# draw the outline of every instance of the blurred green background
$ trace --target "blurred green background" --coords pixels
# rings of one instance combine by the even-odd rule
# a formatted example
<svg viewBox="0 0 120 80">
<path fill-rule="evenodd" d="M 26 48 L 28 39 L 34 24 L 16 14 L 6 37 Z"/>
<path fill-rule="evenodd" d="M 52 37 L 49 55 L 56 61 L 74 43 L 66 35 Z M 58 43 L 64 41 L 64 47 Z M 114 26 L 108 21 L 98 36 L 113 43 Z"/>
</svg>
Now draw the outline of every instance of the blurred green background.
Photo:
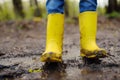
<svg viewBox="0 0 120 80">
<path fill-rule="evenodd" d="M 0 21 L 13 20 L 23 20 L 21 19 L 34 20 L 39 21 L 40 19 L 48 17 L 47 16 L 46 8 L 45 6 L 46 0 L 0 0 Z M 112 16 L 112 18 L 116 17 L 120 17 L 120 0 L 98 0 L 98 11 L 99 15 L 105 15 L 111 18 Z M 79 12 L 79 8 L 78 6 L 79 0 L 65 0 L 65 4 L 64 9 L 65 7 L 65 13 L 66 17 L 72 18 L 76 18 L 78 16 Z M 74 5 L 76 6 L 73 6 Z"/>
</svg>

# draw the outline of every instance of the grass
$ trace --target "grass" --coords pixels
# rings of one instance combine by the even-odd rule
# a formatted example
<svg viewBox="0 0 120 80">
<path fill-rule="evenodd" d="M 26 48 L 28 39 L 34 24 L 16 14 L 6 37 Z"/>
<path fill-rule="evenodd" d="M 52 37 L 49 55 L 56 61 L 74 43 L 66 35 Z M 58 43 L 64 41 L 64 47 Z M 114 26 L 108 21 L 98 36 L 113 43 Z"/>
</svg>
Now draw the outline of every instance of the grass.
<svg viewBox="0 0 120 80">
<path fill-rule="evenodd" d="M 120 13 L 119 12 L 115 12 L 115 11 L 109 14 L 107 14 L 105 15 L 109 18 L 120 18 Z"/>
<path fill-rule="evenodd" d="M 13 10 L 13 7 L 10 2 L 6 2 L 3 4 L 1 4 L 0 9 L 1 7 L 0 12 L 0 21 L 8 20 L 13 19 L 15 19 L 15 14 Z"/>
</svg>

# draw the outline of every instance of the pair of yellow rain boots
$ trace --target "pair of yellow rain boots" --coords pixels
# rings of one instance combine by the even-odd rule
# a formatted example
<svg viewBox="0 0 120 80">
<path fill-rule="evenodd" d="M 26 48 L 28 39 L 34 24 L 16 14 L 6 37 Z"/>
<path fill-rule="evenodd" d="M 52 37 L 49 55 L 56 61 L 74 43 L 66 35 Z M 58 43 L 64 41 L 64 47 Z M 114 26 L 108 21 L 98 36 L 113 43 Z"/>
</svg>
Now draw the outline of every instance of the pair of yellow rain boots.
<svg viewBox="0 0 120 80">
<path fill-rule="evenodd" d="M 97 23 L 97 13 L 94 11 L 87 11 L 79 14 L 79 18 L 80 34 L 81 32 L 80 37 L 80 41 L 81 51 L 80 56 L 83 57 L 90 58 L 94 58 L 96 57 L 101 58 L 105 57 L 107 53 L 106 52 L 105 50 L 98 47 L 96 43 L 96 39 Z M 54 13 L 56 14 L 49 14 L 48 16 L 47 31 L 46 48 L 45 52 L 42 54 L 40 60 L 43 62 L 62 62 L 62 51 L 63 41 L 64 25 L 64 14 Z"/>
</svg>

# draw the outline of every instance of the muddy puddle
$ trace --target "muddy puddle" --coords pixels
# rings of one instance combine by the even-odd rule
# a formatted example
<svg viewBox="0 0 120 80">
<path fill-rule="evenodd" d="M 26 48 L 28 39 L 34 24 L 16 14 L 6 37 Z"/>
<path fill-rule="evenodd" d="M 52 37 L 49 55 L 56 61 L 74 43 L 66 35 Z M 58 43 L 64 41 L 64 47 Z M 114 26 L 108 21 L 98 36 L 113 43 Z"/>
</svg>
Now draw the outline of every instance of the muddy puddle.
<svg viewBox="0 0 120 80">
<path fill-rule="evenodd" d="M 103 17 L 99 17 L 98 25 L 97 42 L 99 46 L 104 48 L 113 56 L 103 59 L 100 60 L 102 61 L 98 64 L 92 63 L 94 64 L 84 65 L 84 64 L 81 57 L 79 56 L 80 52 L 79 41 L 79 31 L 78 24 L 65 24 L 64 47 L 63 45 L 63 62 L 61 63 L 43 63 L 39 61 L 40 56 L 44 50 L 45 46 L 45 35 L 46 27 L 45 29 L 46 23 L 45 25 L 46 21 L 44 21 L 39 23 L 31 22 L 27 21 L 29 22 L 23 23 L 26 21 L 20 22 L 14 22 L 10 23 L 8 22 L 0 23 L 1 27 L 0 28 L 0 80 L 120 80 L 120 30 L 119 25 L 120 25 L 119 21 L 115 19 L 110 20 L 106 18 L 104 20 L 106 21 L 103 21 Z M 22 29 L 17 28 L 16 26 L 23 25 L 26 24 L 26 27 Z M 11 25 L 8 27 L 9 23 Z"/>
</svg>

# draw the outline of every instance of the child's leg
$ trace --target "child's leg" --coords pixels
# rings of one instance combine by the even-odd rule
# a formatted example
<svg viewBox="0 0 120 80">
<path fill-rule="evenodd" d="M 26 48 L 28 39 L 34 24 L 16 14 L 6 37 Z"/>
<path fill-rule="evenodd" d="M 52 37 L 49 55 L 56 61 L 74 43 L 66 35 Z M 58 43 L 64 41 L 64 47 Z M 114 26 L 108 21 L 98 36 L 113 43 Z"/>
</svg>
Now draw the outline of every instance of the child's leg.
<svg viewBox="0 0 120 80">
<path fill-rule="evenodd" d="M 48 14 L 55 13 L 62 13 L 63 15 L 64 11 L 64 0 L 47 0 L 46 5 L 46 7 Z"/>
<path fill-rule="evenodd" d="M 97 14 L 96 10 L 97 4 L 97 0 L 81 0 L 80 3 L 80 8 L 79 21 L 80 31 L 81 35 L 80 33 L 80 38 L 81 54 L 79 54 L 83 57 L 92 58 L 99 57 L 97 58 L 105 57 L 107 53 L 106 52 L 104 49 L 99 48 L 97 44 L 96 45 L 96 40 L 97 24 Z"/>
<path fill-rule="evenodd" d="M 44 62 L 61 62 L 62 60 L 62 51 L 63 39 L 64 23 L 64 13 L 63 15 L 64 11 L 63 8 L 64 4 L 64 0 L 47 0 L 46 6 L 48 13 L 48 17 L 47 28 L 46 43 L 46 48 L 44 52 L 41 57 L 41 61 Z"/>
<path fill-rule="evenodd" d="M 80 10 L 79 10 L 81 13 L 87 11 L 96 11 L 97 5 L 97 0 L 80 0 L 79 7 Z"/>
</svg>

